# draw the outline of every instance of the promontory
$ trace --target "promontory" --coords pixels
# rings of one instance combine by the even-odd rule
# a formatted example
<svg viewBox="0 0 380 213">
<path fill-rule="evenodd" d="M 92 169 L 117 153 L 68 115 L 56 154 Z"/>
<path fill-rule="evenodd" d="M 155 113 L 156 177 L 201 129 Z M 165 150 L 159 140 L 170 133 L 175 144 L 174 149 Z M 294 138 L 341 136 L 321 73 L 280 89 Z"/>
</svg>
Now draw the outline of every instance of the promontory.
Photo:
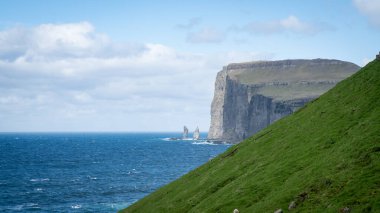
<svg viewBox="0 0 380 213">
<path fill-rule="evenodd" d="M 299 59 L 297 60 L 263 61 L 258 61 L 243 63 L 233 63 L 226 66 L 217 75 L 216 79 L 214 96 L 211 107 L 211 123 L 208 135 L 208 139 L 215 140 L 220 140 L 234 143 L 238 142 L 254 134 L 265 127 L 283 117 L 292 113 L 309 102 L 315 99 L 333 87 L 340 81 L 350 76 L 361 68 L 353 63 L 338 60 L 324 59 L 317 59 L 309 60 Z"/>
</svg>

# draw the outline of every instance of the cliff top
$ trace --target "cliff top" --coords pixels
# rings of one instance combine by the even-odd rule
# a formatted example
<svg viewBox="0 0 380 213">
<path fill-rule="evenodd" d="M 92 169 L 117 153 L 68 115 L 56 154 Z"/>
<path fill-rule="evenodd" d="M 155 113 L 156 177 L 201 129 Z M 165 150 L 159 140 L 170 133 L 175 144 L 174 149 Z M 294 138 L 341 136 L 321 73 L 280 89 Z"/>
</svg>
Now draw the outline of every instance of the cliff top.
<svg viewBox="0 0 380 213">
<path fill-rule="evenodd" d="M 242 212 L 273 212 L 277 209 L 288 209 L 289 204 L 294 200 L 295 212 L 380 212 L 379 182 L 380 178 L 379 168 L 380 162 L 379 152 L 380 110 L 380 60 L 374 60 L 352 76 L 341 82 L 335 87 L 314 101 L 295 113 L 280 120 L 239 144 L 231 147 L 224 153 L 211 160 L 207 163 L 168 185 L 163 187 L 124 210 L 123 212 L 232 212 L 235 208 Z"/>
<path fill-rule="evenodd" d="M 256 88 L 256 92 L 265 96 L 268 96 L 281 101 L 293 99 L 299 99 L 317 97 L 330 89 L 338 82 L 348 77 L 356 72 L 360 67 L 350 62 L 330 59 L 314 59 L 310 60 L 302 59 L 296 59 L 294 60 L 266 61 L 257 61 L 241 63 L 233 63 L 224 67 L 222 72 L 227 72 L 229 78 L 250 86 L 251 87 Z"/>
<path fill-rule="evenodd" d="M 243 69 L 259 67 L 264 66 L 266 67 L 271 66 L 280 66 L 289 65 L 287 66 L 305 64 L 305 63 L 310 64 L 334 64 L 349 63 L 351 62 L 340 61 L 342 60 L 330 59 L 324 59 L 318 58 L 316 59 L 291 59 L 279 60 L 271 61 L 263 60 L 246 62 L 234 63 L 228 64 L 225 68 L 229 69 L 227 70 L 238 69 Z"/>
<path fill-rule="evenodd" d="M 357 71 L 360 67 L 350 62 L 328 59 L 314 59 L 310 60 L 302 59 L 297 59 L 293 60 L 265 61 L 257 61 L 241 63 L 232 63 L 222 69 L 227 72 L 230 77 L 240 81 L 241 83 L 248 84 L 260 84 L 272 82 L 286 82 L 290 83 L 294 82 L 321 81 L 339 81 L 346 78 Z"/>
</svg>

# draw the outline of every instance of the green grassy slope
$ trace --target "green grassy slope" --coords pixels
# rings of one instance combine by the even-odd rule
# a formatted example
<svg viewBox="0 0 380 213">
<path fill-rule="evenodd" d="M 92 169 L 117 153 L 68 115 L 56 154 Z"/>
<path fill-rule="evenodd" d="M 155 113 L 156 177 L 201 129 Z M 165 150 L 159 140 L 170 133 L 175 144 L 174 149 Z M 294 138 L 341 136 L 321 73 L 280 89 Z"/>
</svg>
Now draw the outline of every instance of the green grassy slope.
<svg viewBox="0 0 380 213">
<path fill-rule="evenodd" d="M 242 84 L 257 84 L 269 82 L 289 82 L 308 81 L 341 80 L 346 78 L 361 68 L 353 63 L 343 61 L 324 59 L 315 59 L 313 60 L 283 60 L 283 63 L 288 63 L 285 61 L 293 61 L 291 66 L 258 66 L 254 68 L 244 69 L 237 69 L 230 73 L 230 77 L 236 77 Z M 253 64 L 262 64 L 267 62 L 250 62 Z M 244 64 L 251 64 L 249 63 L 241 63 Z"/>
<path fill-rule="evenodd" d="M 263 65 L 250 68 L 231 69 L 229 74 L 231 78 L 236 79 L 242 84 L 253 85 L 257 85 L 261 83 L 266 83 L 266 86 L 259 88 L 258 90 L 255 88 L 256 93 L 281 101 L 282 100 L 288 100 L 311 97 L 317 97 L 324 93 L 336 85 L 332 82 L 340 81 L 350 76 L 361 68 L 353 63 L 336 60 L 322 59 L 314 59 L 312 60 L 286 60 L 274 62 L 261 62 L 241 63 L 244 64 L 261 64 Z M 280 66 L 269 65 L 266 63 L 281 63 L 286 64 L 290 62 L 291 66 L 284 65 Z M 268 85 L 271 82 L 287 83 L 284 85 Z"/>
<path fill-rule="evenodd" d="M 236 207 L 241 212 L 273 212 L 277 209 L 281 208 L 286 212 L 291 201 L 297 201 L 297 207 L 290 212 L 337 212 L 344 207 L 348 207 L 354 212 L 380 212 L 380 61 L 373 61 L 357 73 L 342 82 L 318 99 L 307 105 L 292 115 L 282 119 L 245 141 L 230 148 L 224 153 L 175 181 L 163 187 L 124 210 L 122 212 L 232 212 Z"/>
</svg>

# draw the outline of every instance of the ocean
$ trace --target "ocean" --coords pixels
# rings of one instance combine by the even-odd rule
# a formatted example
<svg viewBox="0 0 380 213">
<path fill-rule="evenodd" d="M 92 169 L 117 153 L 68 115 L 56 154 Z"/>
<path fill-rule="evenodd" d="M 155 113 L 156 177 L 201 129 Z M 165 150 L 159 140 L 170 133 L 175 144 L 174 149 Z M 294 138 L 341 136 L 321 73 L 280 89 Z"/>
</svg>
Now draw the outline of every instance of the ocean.
<svg viewBox="0 0 380 213">
<path fill-rule="evenodd" d="M 178 178 L 213 158 L 227 149 L 230 145 L 222 144 L 213 144 L 203 140 L 196 141 L 188 140 L 182 140 L 172 141 L 167 139 L 173 137 L 180 137 L 181 133 L 0 133 L 0 212 L 114 212 L 128 206 L 164 185 Z M 201 137 L 205 138 L 206 134 L 201 132 Z"/>
</svg>

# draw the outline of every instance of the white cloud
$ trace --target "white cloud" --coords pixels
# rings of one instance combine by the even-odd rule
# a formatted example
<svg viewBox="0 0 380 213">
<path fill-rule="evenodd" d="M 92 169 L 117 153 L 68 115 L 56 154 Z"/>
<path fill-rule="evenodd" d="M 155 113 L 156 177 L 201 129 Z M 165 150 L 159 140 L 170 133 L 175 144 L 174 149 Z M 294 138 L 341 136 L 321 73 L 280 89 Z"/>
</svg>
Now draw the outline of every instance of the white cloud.
<svg viewBox="0 0 380 213">
<path fill-rule="evenodd" d="M 204 28 L 196 32 L 192 32 L 188 33 L 187 37 L 187 41 L 191 43 L 218 43 L 222 42 L 225 38 L 225 34 L 224 33 L 213 28 L 207 27 L 209 28 Z"/>
<path fill-rule="evenodd" d="M 209 124 L 209 112 L 216 72 L 229 62 L 244 61 L 268 57 L 269 54 L 230 52 L 207 55 L 181 52 L 161 44 L 122 44 L 113 42 L 108 36 L 97 32 L 89 22 L 66 24 L 45 24 L 30 28 L 19 27 L 0 31 L 0 121 L 0 131 L 13 131 L 17 130 L 34 131 L 52 130 L 79 131 L 96 130 L 100 131 L 125 130 L 133 131 L 140 130 L 151 131 L 174 130 L 185 124 L 192 126 L 199 125 L 202 130 L 206 131 Z"/>
<path fill-rule="evenodd" d="M 312 35 L 318 33 L 322 31 L 332 29 L 325 24 L 318 24 L 306 22 L 301 20 L 295 16 L 291 15 L 283 19 L 268 21 L 260 22 L 258 21 L 252 22 L 242 27 L 232 27 L 232 30 L 239 31 L 247 32 L 253 34 L 272 34 L 288 32 L 291 33 L 303 34 Z"/>
<path fill-rule="evenodd" d="M 134 44 L 117 44 L 112 42 L 106 35 L 96 32 L 93 26 L 87 22 L 79 22 L 81 23 L 61 24 L 44 24 L 31 28 L 21 28 L 23 27 L 14 28 L 0 32 L 0 58 L 4 59 L 13 60 L 17 59 L 22 60 L 31 60 L 36 61 L 38 60 L 46 62 L 47 58 L 50 60 L 85 57 L 100 57 L 129 56 L 134 54 L 138 54 L 144 51 L 145 46 Z"/>
<path fill-rule="evenodd" d="M 63 51 L 76 54 L 77 51 L 82 52 L 83 50 L 87 50 L 86 52 L 95 46 L 95 44 L 102 44 L 104 39 L 96 34 L 93 34 L 94 31 L 93 26 L 86 22 L 77 24 L 64 24 L 60 25 L 46 24 L 36 27 L 33 31 L 35 38 L 39 38 L 38 40 L 34 40 L 35 49 L 45 53 L 57 52 L 58 51 Z"/>
<path fill-rule="evenodd" d="M 380 27 L 380 0 L 353 0 L 354 4 L 361 13 L 369 18 L 370 23 L 377 27 Z"/>
</svg>

